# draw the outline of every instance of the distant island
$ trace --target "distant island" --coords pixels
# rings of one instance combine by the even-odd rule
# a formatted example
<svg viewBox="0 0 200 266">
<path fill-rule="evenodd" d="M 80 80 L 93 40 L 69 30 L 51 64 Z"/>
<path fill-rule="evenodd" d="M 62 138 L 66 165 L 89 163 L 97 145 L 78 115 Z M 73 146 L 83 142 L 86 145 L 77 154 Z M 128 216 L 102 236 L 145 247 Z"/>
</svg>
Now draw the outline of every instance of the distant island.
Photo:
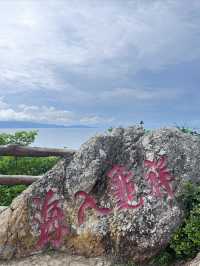
<svg viewBox="0 0 200 266">
<path fill-rule="evenodd" d="M 83 125 L 67 125 L 69 126 L 53 124 L 39 123 L 35 122 L 17 121 L 0 121 L 0 128 L 34 128 L 68 128 L 94 128 L 93 126 Z"/>
</svg>

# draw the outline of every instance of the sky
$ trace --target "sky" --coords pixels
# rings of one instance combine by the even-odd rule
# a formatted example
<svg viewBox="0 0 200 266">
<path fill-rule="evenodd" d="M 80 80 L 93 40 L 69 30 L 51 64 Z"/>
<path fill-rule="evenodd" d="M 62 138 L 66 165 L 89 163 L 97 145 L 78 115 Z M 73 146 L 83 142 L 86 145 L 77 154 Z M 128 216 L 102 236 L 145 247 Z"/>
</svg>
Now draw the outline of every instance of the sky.
<svg viewBox="0 0 200 266">
<path fill-rule="evenodd" d="M 56 0 L 17 0 L 0 0 L 0 121 L 28 121 L 69 125 L 80 124 L 100 127 L 113 126 L 125 126 L 137 124 L 143 119 L 145 127 L 157 127 L 173 125 L 189 126 L 197 129 L 200 128 L 200 89 L 200 0 L 194 0 L 131 0 Z"/>
</svg>

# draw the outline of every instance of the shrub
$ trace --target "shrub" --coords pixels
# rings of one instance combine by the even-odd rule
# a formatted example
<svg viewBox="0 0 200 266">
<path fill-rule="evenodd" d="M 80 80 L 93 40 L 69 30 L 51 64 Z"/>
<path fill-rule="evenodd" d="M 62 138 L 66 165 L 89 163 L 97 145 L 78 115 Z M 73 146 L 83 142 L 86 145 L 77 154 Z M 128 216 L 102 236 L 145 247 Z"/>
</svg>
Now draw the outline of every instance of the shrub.
<svg viewBox="0 0 200 266">
<path fill-rule="evenodd" d="M 182 224 L 175 233 L 174 233 L 168 246 L 155 257 L 151 261 L 150 265 L 163 266 L 167 266 L 171 265 L 175 262 L 181 260 L 192 258 L 200 251 L 200 185 L 194 185 L 189 181 L 185 186 L 184 191 L 178 199 L 183 206 L 184 207 L 186 216 Z"/>
<path fill-rule="evenodd" d="M 189 258 L 193 257 L 197 254 L 200 249 L 200 186 L 193 185 L 190 183 L 188 183 L 185 190 L 184 197 L 182 196 L 183 203 L 185 207 L 186 213 L 186 217 L 182 225 L 173 236 L 170 243 L 170 248 L 171 248 L 175 251 L 177 259 L 182 258 Z"/>
<path fill-rule="evenodd" d="M 168 248 L 166 248 L 166 249 L 158 254 L 152 261 L 149 265 L 156 266 L 168 266 L 174 262 L 175 258 L 173 252 L 173 251 Z"/>
<path fill-rule="evenodd" d="M 194 129 L 182 126 L 180 127 L 181 126 L 176 126 L 176 128 L 183 132 L 184 133 L 185 133 L 193 135 L 200 136 L 200 133 L 195 130 Z"/>
<path fill-rule="evenodd" d="M 22 174 L 29 175 L 42 175 L 50 169 L 55 165 L 59 158 L 55 157 L 41 158 L 22 157 L 6 156 L 2 156 L 0 159 L 0 174 L 11 175 L 18 175 Z M 15 144 L 24 145 L 28 145 L 34 142 L 37 135 L 37 131 L 30 131 L 28 132 L 24 131 L 20 131 L 13 134 L 9 134 L 5 133 L 0 134 L 0 145 Z M 28 186 L 22 185 L 14 185 L 12 186 L 0 185 L 0 205 L 6 206 L 10 204 L 14 198 L 24 190 Z"/>
<path fill-rule="evenodd" d="M 58 158 L 56 157 L 41 158 L 39 157 L 35 158 L 27 157 L 22 157 L 18 158 L 11 156 L 6 156 L 4 157 L 0 157 L 0 172 L 1 174 L 14 175 L 18 175 L 22 174 L 29 175 L 41 175 L 53 167 L 58 160 Z"/>
<path fill-rule="evenodd" d="M 11 186 L 1 185 L 0 188 L 0 205 L 2 206 L 6 206 L 10 205 L 13 199 L 19 195 L 22 191 L 26 189 L 27 186 L 25 185 L 19 185 Z"/>
</svg>

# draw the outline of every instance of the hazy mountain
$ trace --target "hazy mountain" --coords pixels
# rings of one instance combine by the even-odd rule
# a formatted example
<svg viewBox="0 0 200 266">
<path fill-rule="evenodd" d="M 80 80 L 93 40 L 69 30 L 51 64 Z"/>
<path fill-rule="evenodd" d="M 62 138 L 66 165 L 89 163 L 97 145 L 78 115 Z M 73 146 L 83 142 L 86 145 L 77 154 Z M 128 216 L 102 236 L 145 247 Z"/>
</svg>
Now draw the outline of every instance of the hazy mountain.
<svg viewBox="0 0 200 266">
<path fill-rule="evenodd" d="M 50 124 L 41 123 L 33 122 L 13 121 L 0 121 L 0 128 L 90 128 L 90 126 L 84 125 L 72 125 L 66 126 L 62 125 Z"/>
</svg>

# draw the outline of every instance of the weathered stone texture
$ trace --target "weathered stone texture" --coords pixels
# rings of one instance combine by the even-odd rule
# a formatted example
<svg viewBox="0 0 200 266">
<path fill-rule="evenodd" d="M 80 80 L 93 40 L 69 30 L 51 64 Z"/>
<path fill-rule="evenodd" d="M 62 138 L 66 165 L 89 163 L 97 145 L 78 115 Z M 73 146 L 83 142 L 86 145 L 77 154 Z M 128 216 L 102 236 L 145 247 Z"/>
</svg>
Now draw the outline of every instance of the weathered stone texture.
<svg viewBox="0 0 200 266">
<path fill-rule="evenodd" d="M 40 180 L 33 184 L 12 203 L 11 207 L 4 210 L 0 213 L 0 257 L 4 259 L 12 257 L 21 257 L 36 253 L 49 247 L 73 254 L 91 257 L 100 256 L 106 256 L 117 261 L 132 260 L 136 262 L 143 263 L 157 253 L 161 248 L 166 246 L 172 234 L 182 222 L 184 214 L 181 204 L 177 199 L 183 188 L 183 184 L 188 180 L 195 182 L 200 181 L 200 141 L 198 137 L 185 134 L 176 129 L 161 129 L 146 133 L 142 127 L 131 127 L 126 129 L 120 128 L 115 129 L 110 133 L 95 136 L 83 145 L 70 162 L 62 160 Z M 110 171 L 116 166 L 123 172 L 125 168 L 127 172 L 123 178 L 119 177 L 117 181 Z M 59 216 L 59 230 L 56 231 L 57 225 L 51 220 L 55 215 Z M 44 224 L 44 218 L 51 222 L 42 233 L 41 225 Z M 158 179 L 154 187 L 150 181 L 154 180 Z M 81 191 L 88 194 L 90 199 L 83 195 Z M 156 175 L 159 170 L 160 176 L 160 181 Z M 45 235 L 46 230 L 51 233 Z M 52 223 L 55 227 L 52 232 Z"/>
<path fill-rule="evenodd" d="M 200 266 L 200 252 L 196 257 L 196 258 L 189 262 L 184 265 L 185 266 Z"/>
<path fill-rule="evenodd" d="M 107 261 L 103 258 L 86 258 L 79 256 L 73 256 L 65 254 L 65 253 L 52 252 L 48 254 L 44 254 L 34 255 L 30 257 L 22 259 L 16 260 L 16 259 L 6 262 L 5 261 L 0 263 L 1 266 L 41 266 L 91 266 L 111 266 L 111 262 Z"/>
</svg>

